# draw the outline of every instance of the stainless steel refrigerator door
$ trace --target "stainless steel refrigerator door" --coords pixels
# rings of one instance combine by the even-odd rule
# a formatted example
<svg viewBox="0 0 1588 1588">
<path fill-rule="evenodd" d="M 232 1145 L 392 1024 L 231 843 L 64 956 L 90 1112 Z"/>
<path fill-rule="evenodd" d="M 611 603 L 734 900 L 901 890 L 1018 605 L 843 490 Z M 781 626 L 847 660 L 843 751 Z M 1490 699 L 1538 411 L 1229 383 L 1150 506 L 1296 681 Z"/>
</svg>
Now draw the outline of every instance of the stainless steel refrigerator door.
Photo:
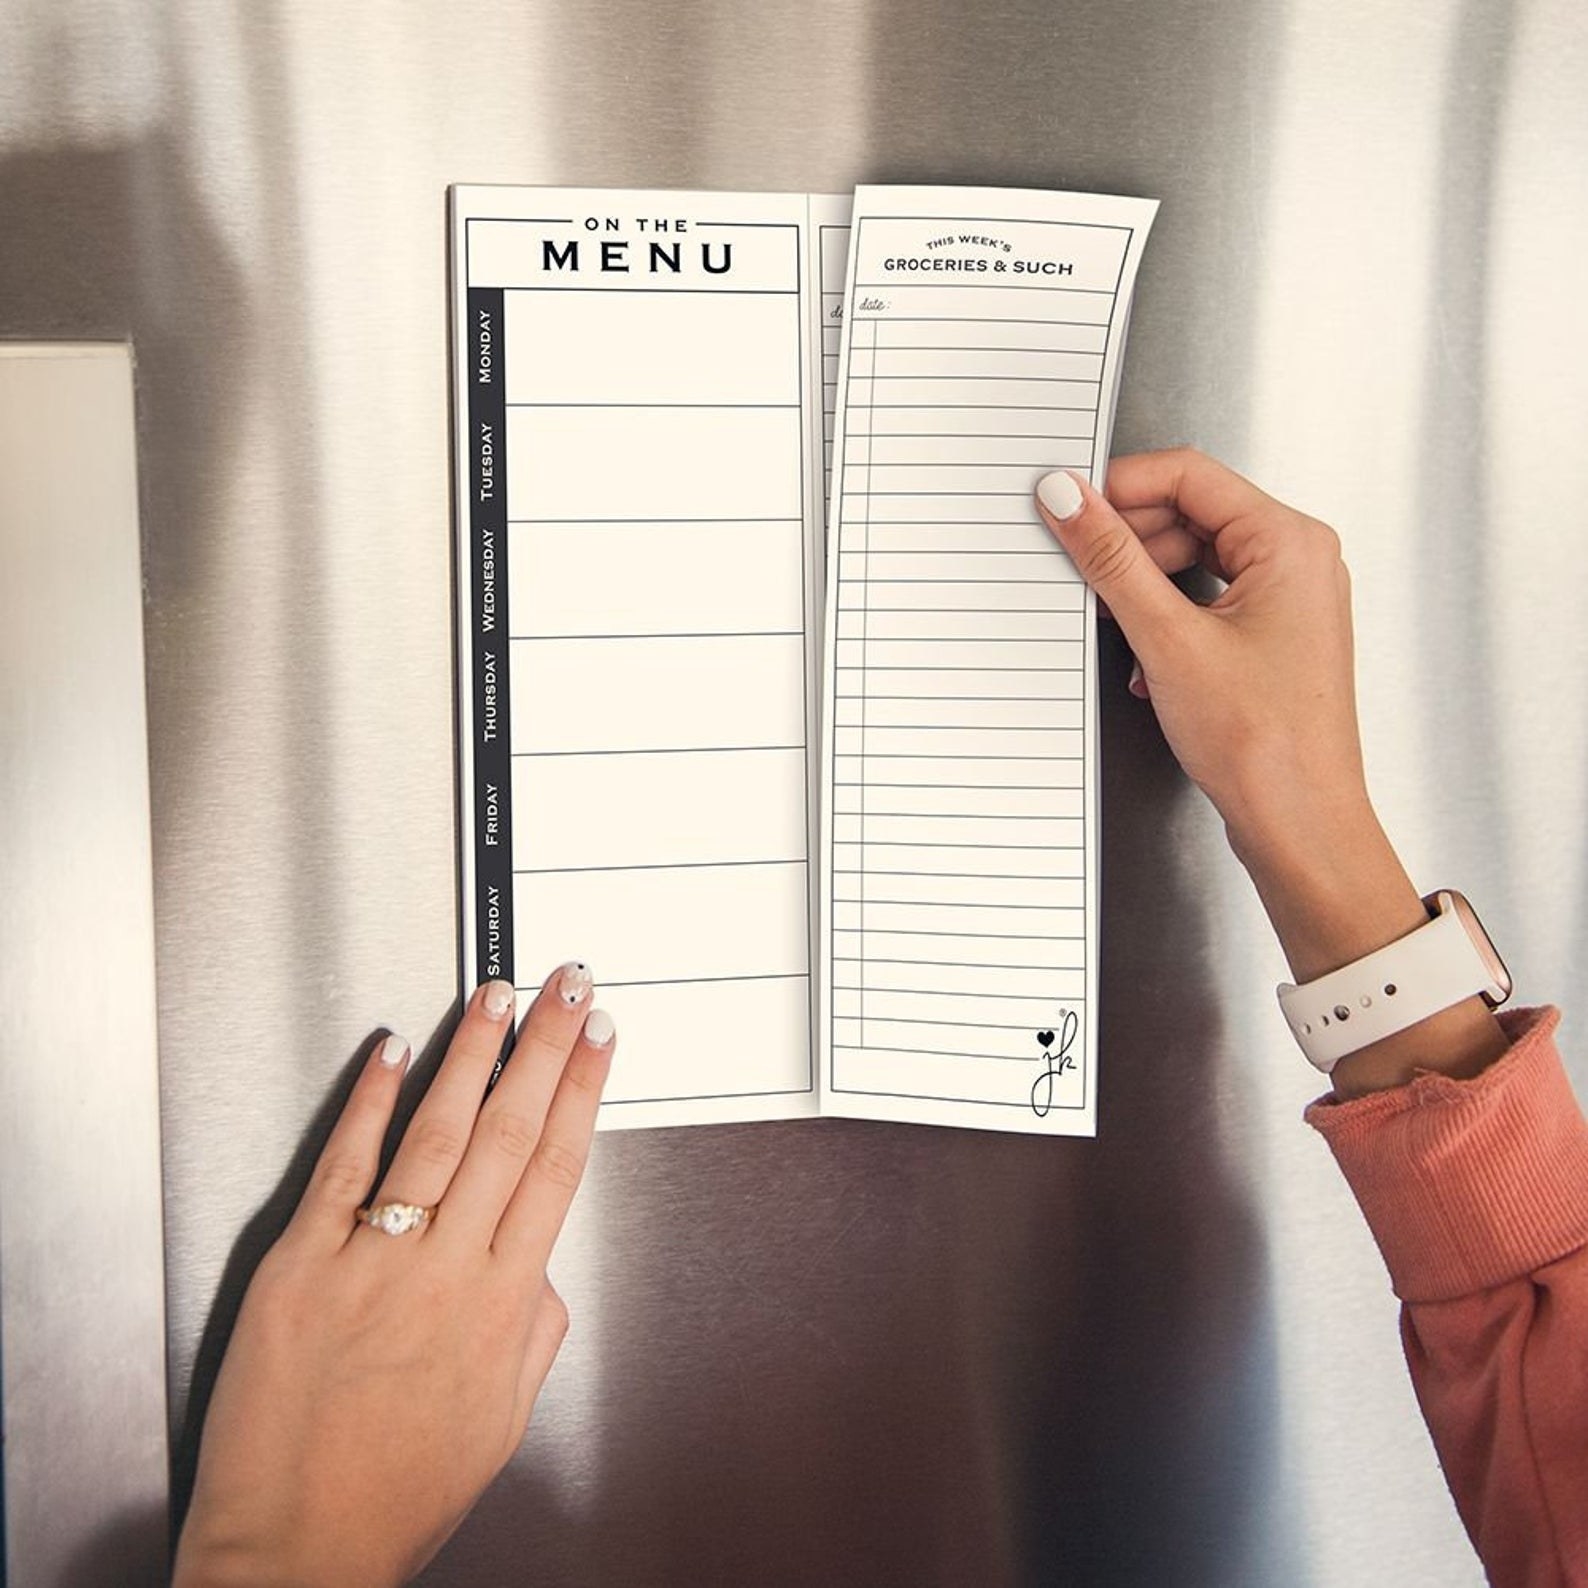
<svg viewBox="0 0 1588 1588">
<path fill-rule="evenodd" d="M 5 1527 L 0 1533 L 0 1580 L 19 1584 L 156 1582 L 166 1542 L 168 1463 L 154 920 L 132 360 L 126 345 L 0 342 L 0 1012 L 0 1415 Z"/>
<path fill-rule="evenodd" d="M 862 179 L 1082 186 L 1163 199 L 1138 294 L 1117 446 L 1194 442 L 1340 527 L 1356 580 L 1364 736 L 1381 811 L 1418 881 L 1468 891 L 1517 975 L 1521 1000 L 1568 1002 L 1587 951 L 1588 646 L 1576 517 L 1588 492 L 1588 323 L 1578 283 L 1588 227 L 1588 41 L 1574 0 L 1275 1 L 1041 0 L 542 0 L 542 4 L 268 5 L 21 0 L 0 21 L 0 326 L 6 335 L 132 338 L 138 363 L 161 1050 L 171 1417 L 182 1495 L 208 1390 L 247 1274 L 283 1220 L 355 1057 L 383 1022 L 438 1049 L 457 999 L 444 192 L 449 181 L 842 189 Z M 839 1123 L 702 1129 L 605 1139 L 555 1268 L 574 1326 L 522 1452 L 424 1578 L 429 1583 L 668 1584 L 1455 1584 L 1480 1582 L 1407 1386 L 1385 1274 L 1327 1153 L 1297 1117 L 1316 1087 L 1272 1005 L 1283 965 L 1215 819 L 1180 776 L 1105 638 L 1103 1017 L 1099 1139 L 1090 1143 Z"/>
</svg>

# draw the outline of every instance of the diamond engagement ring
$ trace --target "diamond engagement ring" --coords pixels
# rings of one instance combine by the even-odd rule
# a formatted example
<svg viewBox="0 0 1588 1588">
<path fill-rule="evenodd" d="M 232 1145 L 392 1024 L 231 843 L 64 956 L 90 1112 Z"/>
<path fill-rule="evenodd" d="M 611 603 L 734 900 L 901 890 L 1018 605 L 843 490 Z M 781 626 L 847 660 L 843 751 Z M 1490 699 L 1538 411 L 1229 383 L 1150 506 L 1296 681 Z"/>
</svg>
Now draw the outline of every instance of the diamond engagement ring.
<svg viewBox="0 0 1588 1588">
<path fill-rule="evenodd" d="M 388 1235 L 397 1236 L 425 1227 L 432 1219 L 436 1210 L 434 1206 L 426 1207 L 400 1202 L 388 1202 L 373 1207 L 357 1210 L 356 1219 Z"/>
</svg>

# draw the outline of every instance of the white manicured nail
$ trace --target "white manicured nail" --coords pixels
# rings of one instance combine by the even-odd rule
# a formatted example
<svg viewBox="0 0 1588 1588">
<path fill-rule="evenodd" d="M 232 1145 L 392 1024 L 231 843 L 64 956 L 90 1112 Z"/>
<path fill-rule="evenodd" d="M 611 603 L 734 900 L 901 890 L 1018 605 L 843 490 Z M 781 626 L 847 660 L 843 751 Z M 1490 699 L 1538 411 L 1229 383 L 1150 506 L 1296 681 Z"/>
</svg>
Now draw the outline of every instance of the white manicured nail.
<svg viewBox="0 0 1588 1588">
<path fill-rule="evenodd" d="M 569 1008 L 577 1007 L 589 998 L 593 985 L 593 974 L 585 962 L 570 962 L 561 967 L 558 984 L 558 995 Z"/>
<path fill-rule="evenodd" d="M 1148 698 L 1148 692 L 1140 662 L 1136 661 L 1133 666 L 1127 687 L 1132 694 L 1143 699 Z"/>
<path fill-rule="evenodd" d="M 494 980 L 485 984 L 481 999 L 482 1010 L 490 1019 L 500 1019 L 512 1010 L 514 1003 L 514 990 L 511 984 L 504 980 Z"/>
<path fill-rule="evenodd" d="M 602 1009 L 593 1009 L 586 1019 L 583 1032 L 586 1041 L 591 1045 L 597 1047 L 605 1047 L 611 1043 L 615 1034 L 615 1026 L 609 1014 Z"/>
<path fill-rule="evenodd" d="M 411 1057 L 411 1049 L 406 1039 L 392 1032 L 381 1043 L 379 1053 L 379 1063 L 386 1068 L 394 1069 L 400 1067 L 406 1069 Z"/>
<path fill-rule="evenodd" d="M 1075 516 L 1082 508 L 1084 501 L 1083 495 L 1076 481 L 1067 471 L 1058 470 L 1045 475 L 1038 483 L 1036 489 L 1040 502 L 1054 518 L 1062 521 Z"/>
</svg>

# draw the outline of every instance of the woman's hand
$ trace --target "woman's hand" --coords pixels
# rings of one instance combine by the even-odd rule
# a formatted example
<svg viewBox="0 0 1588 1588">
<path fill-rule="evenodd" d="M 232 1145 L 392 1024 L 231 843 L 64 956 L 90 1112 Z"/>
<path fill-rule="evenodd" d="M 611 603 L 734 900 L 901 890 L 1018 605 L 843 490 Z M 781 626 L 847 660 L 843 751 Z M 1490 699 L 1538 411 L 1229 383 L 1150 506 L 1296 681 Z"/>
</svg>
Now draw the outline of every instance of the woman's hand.
<svg viewBox="0 0 1588 1588">
<path fill-rule="evenodd" d="M 1151 699 L 1166 737 L 1184 768 L 1220 810 L 1237 853 L 1262 856 L 1314 834 L 1319 821 L 1360 821 L 1367 805 L 1355 705 L 1349 579 L 1332 529 L 1280 503 L 1222 465 L 1191 451 L 1175 451 L 1121 458 L 1110 465 L 1106 499 L 1066 472 L 1048 476 L 1038 500 L 1044 517 L 1081 572 L 1118 619 L 1139 661 L 1132 691 Z M 1195 606 L 1165 576 L 1200 565 L 1228 586 L 1209 607 Z M 1067 486 L 1072 498 L 1055 500 Z"/>
<path fill-rule="evenodd" d="M 371 1204 L 398 1202 L 437 1209 L 428 1225 L 396 1236 L 354 1220 L 372 1182 L 410 1054 L 401 1038 L 390 1037 L 371 1055 L 326 1145 L 296 1214 L 249 1287 L 208 1411 L 193 1502 L 177 1553 L 176 1585 L 386 1585 L 404 1581 L 428 1560 L 516 1449 L 567 1327 L 567 1311 L 545 1276 L 547 1261 L 583 1171 L 613 1047 L 612 1021 L 591 1007 L 591 977 L 583 965 L 568 965 L 549 978 L 525 1020 L 510 1060 L 490 1096 L 481 1101 L 512 1017 L 512 989 L 499 981 L 478 988 Z"/>
<path fill-rule="evenodd" d="M 1132 690 L 1150 699 L 1172 751 L 1221 812 L 1232 847 L 1250 872 L 1298 982 L 1313 980 L 1427 923 L 1427 914 L 1377 819 L 1366 791 L 1355 705 L 1349 579 L 1332 529 L 1271 498 L 1242 477 L 1197 452 L 1181 450 L 1119 458 L 1109 468 L 1106 498 L 1066 471 L 1048 475 L 1037 486 L 1042 518 L 1123 629 L 1139 663 Z M 1391 1037 L 1340 1062 L 1335 1087 L 1342 1095 L 1408 1080 L 1415 1065 L 1469 1075 L 1503 1051 L 1505 1038 L 1476 997 L 1418 1026 L 1416 1038 Z M 1227 587 L 1205 608 L 1187 600 L 1167 576 L 1200 565 Z"/>
</svg>

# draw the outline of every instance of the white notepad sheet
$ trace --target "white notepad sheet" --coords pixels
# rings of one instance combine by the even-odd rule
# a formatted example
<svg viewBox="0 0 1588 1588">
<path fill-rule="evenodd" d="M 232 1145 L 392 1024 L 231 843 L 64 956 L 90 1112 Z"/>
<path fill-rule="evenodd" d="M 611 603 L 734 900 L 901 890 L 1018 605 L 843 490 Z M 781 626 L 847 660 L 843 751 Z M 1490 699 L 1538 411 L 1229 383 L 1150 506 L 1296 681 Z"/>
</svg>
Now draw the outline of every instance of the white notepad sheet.
<svg viewBox="0 0 1588 1588">
<path fill-rule="evenodd" d="M 851 269 L 849 197 L 466 187 L 452 190 L 459 580 L 462 909 L 466 982 L 508 975 L 526 998 L 570 954 L 591 963 L 620 1035 L 602 1128 L 842 1113 L 1007 1129 L 1089 1132 L 1095 1117 L 1095 767 L 1089 602 L 1030 512 L 1030 484 L 1058 462 L 1102 473 L 1131 280 L 1153 206 L 1131 201 L 957 189 L 859 189 L 861 237 Z M 985 258 L 986 272 L 898 262 Z M 831 561 L 825 704 L 822 587 Z"/>
<path fill-rule="evenodd" d="M 822 1082 L 824 1113 L 1068 1135 L 1096 1132 L 1097 846 L 1095 600 L 1034 514 L 1031 492 L 1040 475 L 1063 465 L 1103 482 L 1130 290 L 1154 206 L 1143 201 L 1011 190 L 861 187 L 855 196 L 834 466 L 834 519 L 828 596 L 822 855 Z"/>
</svg>

